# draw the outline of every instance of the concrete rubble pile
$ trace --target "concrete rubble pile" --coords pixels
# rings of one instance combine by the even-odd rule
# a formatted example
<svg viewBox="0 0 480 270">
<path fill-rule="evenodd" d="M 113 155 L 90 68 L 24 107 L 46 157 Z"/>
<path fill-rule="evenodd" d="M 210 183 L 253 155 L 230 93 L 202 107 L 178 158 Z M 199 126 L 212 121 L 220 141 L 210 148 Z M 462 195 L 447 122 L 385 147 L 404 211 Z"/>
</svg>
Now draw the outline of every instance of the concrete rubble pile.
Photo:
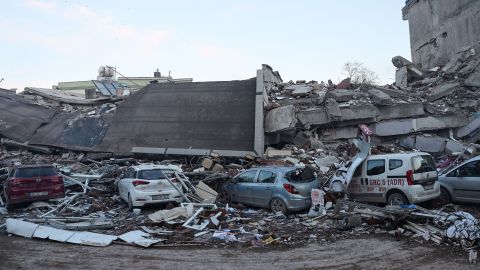
<svg viewBox="0 0 480 270">
<path fill-rule="evenodd" d="M 303 149 L 316 157 L 318 149 L 328 149 L 328 146 L 358 137 L 364 133 L 366 127 L 373 143 L 379 145 L 396 145 L 408 150 L 415 149 L 436 154 L 462 152 L 480 139 L 480 117 L 479 113 L 480 81 L 480 56 L 472 49 L 464 49 L 444 66 L 428 70 L 422 70 L 401 56 L 393 57 L 392 62 L 397 69 L 395 84 L 383 86 L 374 86 L 366 84 L 351 84 L 349 77 L 338 84 L 310 81 L 282 82 L 281 78 L 267 66 L 263 68 L 271 75 L 266 77 L 267 98 L 265 104 L 267 111 L 265 121 L 266 144 L 280 150 L 271 149 L 272 155 L 289 155 L 291 149 Z"/>
<path fill-rule="evenodd" d="M 1 168 L 15 164 L 46 163 L 54 164 L 63 176 L 67 191 L 66 198 L 28 204 L 21 208 L 11 211 L 1 208 L 0 225 L 7 233 L 24 237 L 100 247 L 117 244 L 156 248 L 187 246 L 268 248 L 273 247 L 297 246 L 312 243 L 326 244 L 342 239 L 372 234 L 389 235 L 408 241 L 429 242 L 451 246 L 456 249 L 466 249 L 473 256 L 480 237 L 480 225 L 475 217 L 468 213 L 448 206 L 438 210 L 430 210 L 414 205 L 381 207 L 341 200 L 331 201 L 328 196 L 321 200 L 321 211 L 315 215 L 303 212 L 284 214 L 228 202 L 221 194 L 222 186 L 230 181 L 230 177 L 245 169 L 274 163 L 288 166 L 289 160 L 268 160 L 249 157 L 237 160 L 226 160 L 217 155 L 193 159 L 183 159 L 156 161 L 146 159 L 120 158 L 111 158 L 101 155 L 68 153 L 53 155 L 3 149 L 0 156 Z M 162 209 L 151 207 L 130 211 L 127 204 L 119 198 L 115 185 L 128 166 L 153 162 L 164 164 L 174 164 L 181 167 L 188 181 L 196 190 L 185 189 L 186 199 L 179 205 L 168 204 Z M 324 157 L 323 162 L 327 164 L 339 161 Z M 0 176 L 3 180 L 6 176 L 1 170 Z"/>
</svg>

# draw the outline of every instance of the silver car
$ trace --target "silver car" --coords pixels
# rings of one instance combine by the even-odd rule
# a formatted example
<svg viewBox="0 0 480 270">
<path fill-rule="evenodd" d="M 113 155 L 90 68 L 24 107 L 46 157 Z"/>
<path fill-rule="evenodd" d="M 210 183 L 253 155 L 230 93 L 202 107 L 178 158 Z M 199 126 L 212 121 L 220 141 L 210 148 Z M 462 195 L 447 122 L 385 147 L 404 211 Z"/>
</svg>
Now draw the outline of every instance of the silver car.
<svg viewBox="0 0 480 270">
<path fill-rule="evenodd" d="M 308 167 L 304 168 L 286 167 L 262 167 L 250 169 L 234 177 L 230 183 L 226 184 L 224 191 L 225 195 L 229 201 L 270 209 L 274 212 L 280 212 L 299 211 L 310 207 L 311 203 L 310 195 L 312 188 L 319 188 L 319 183 L 313 170 Z"/>
<path fill-rule="evenodd" d="M 441 187 L 442 198 L 447 201 L 473 203 L 480 203 L 480 156 L 478 156 L 469 160 L 439 176 L 439 180 Z"/>
</svg>

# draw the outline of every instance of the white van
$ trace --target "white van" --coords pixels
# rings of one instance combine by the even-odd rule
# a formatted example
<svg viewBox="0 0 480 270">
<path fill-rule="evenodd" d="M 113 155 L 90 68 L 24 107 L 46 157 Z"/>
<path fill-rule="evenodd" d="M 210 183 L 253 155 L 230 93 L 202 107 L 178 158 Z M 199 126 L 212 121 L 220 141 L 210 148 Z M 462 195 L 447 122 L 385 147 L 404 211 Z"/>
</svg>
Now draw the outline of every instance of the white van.
<svg viewBox="0 0 480 270">
<path fill-rule="evenodd" d="M 368 202 L 385 203 L 394 205 L 411 204 L 427 201 L 436 198 L 440 195 L 440 185 L 438 181 L 438 176 L 432 156 L 430 154 L 422 152 L 376 155 L 368 156 L 356 169 L 348 186 L 348 194 L 351 199 L 359 201 Z"/>
</svg>

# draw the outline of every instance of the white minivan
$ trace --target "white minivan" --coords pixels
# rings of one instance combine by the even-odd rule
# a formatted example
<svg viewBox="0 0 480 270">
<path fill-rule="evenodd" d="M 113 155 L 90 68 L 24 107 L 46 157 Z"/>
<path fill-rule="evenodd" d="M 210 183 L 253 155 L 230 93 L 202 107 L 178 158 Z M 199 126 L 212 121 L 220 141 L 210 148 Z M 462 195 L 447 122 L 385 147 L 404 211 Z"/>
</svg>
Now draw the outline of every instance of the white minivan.
<svg viewBox="0 0 480 270">
<path fill-rule="evenodd" d="M 422 152 L 407 153 L 376 155 L 368 156 L 356 169 L 347 188 L 349 197 L 354 200 L 366 202 L 385 203 L 393 205 L 413 204 L 430 200 L 440 196 L 440 185 L 438 181 L 438 176 L 432 156 L 430 154 Z"/>
</svg>

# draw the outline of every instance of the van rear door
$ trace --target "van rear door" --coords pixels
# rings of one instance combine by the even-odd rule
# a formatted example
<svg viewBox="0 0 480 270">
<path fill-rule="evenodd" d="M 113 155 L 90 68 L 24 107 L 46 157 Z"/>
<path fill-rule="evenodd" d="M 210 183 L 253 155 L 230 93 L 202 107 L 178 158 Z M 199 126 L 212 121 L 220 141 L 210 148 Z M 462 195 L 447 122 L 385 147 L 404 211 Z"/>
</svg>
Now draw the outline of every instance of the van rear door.
<svg viewBox="0 0 480 270">
<path fill-rule="evenodd" d="M 422 185 L 425 190 L 430 190 L 434 188 L 434 184 L 438 179 L 438 174 L 432 156 L 427 154 L 422 155 L 414 156 L 412 158 L 413 179 L 413 183 L 408 183 L 415 185 Z"/>
</svg>

